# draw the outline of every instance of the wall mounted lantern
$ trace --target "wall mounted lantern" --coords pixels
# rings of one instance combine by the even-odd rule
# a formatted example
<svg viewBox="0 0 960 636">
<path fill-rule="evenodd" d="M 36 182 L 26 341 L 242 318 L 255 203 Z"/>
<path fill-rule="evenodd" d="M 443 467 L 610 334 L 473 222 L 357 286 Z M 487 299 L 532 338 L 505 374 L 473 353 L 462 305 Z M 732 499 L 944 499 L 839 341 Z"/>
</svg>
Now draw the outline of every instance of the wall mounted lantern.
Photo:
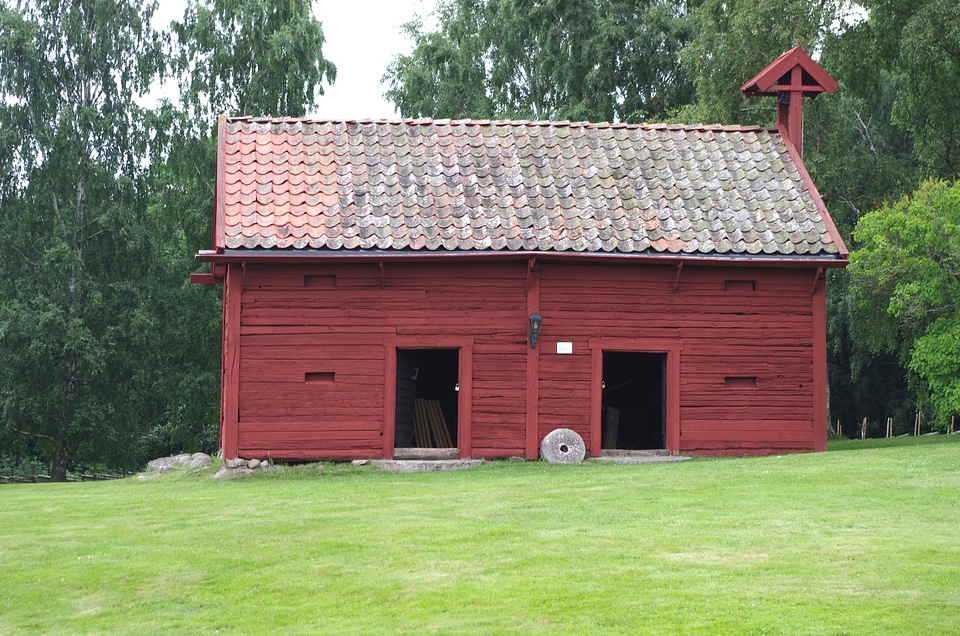
<svg viewBox="0 0 960 636">
<path fill-rule="evenodd" d="M 536 348 L 537 341 L 542 327 L 543 319 L 541 315 L 537 312 L 534 312 L 529 318 L 529 322 L 530 332 L 529 330 L 530 344 L 531 348 Z"/>
</svg>

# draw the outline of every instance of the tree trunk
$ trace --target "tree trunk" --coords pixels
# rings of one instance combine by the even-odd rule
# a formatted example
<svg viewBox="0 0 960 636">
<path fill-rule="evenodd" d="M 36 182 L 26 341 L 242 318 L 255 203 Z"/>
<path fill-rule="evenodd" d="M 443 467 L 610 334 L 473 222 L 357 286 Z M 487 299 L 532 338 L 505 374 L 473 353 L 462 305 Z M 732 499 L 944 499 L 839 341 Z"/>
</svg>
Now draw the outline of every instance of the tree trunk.
<svg viewBox="0 0 960 636">
<path fill-rule="evenodd" d="M 50 477 L 50 482 L 65 482 L 67 477 L 67 450 L 65 440 L 62 438 L 56 440 L 55 444 L 55 448 L 51 464 Z"/>
<path fill-rule="evenodd" d="M 829 378 L 829 372 L 827 375 L 825 398 L 826 396 L 826 415 L 828 426 L 828 434 L 833 435 L 838 434 L 838 431 L 834 431 L 832 421 L 832 416 L 830 408 L 831 398 Z"/>
<path fill-rule="evenodd" d="M 60 417 L 60 425 L 54 442 L 55 447 L 51 465 L 50 477 L 52 482 L 66 482 L 67 468 L 67 433 L 70 429 L 71 421 L 74 415 L 76 378 L 76 360 L 70 360 L 67 365 L 66 381 L 67 385 L 67 391 Z M 71 278 L 71 285 L 75 284 Z"/>
</svg>

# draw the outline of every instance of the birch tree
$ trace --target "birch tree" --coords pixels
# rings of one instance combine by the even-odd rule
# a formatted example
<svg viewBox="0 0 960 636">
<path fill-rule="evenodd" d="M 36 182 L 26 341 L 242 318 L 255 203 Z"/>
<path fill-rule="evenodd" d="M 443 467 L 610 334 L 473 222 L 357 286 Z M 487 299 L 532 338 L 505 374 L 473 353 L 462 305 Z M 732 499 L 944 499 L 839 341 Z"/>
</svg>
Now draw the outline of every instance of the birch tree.
<svg viewBox="0 0 960 636">
<path fill-rule="evenodd" d="M 137 330 L 137 305 L 131 293 L 137 276 L 131 272 L 124 235 L 145 207 L 141 179 L 148 141 L 145 112 L 135 102 L 164 67 L 160 41 L 149 22 L 154 7 L 131 0 L 26 0 L 0 3 L 0 250 L 0 429 L 3 435 L 30 438 L 51 458 L 51 479 L 65 480 L 70 454 L 83 447 L 100 458 L 123 453 L 131 446 L 136 432 L 117 424 L 125 411 L 118 397 L 129 361 L 119 353 Z"/>
</svg>

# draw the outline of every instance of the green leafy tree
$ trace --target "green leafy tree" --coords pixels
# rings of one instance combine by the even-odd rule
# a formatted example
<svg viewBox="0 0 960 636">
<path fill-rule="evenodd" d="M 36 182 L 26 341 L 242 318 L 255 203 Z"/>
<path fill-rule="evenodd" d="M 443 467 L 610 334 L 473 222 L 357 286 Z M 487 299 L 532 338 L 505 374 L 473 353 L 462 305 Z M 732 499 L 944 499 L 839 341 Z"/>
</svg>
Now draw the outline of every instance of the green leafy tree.
<svg viewBox="0 0 960 636">
<path fill-rule="evenodd" d="M 192 115 L 198 119 L 209 120 L 221 113 L 302 117 L 316 102 L 316 97 L 323 94 L 323 81 L 333 82 L 336 77 L 336 66 L 323 57 L 322 48 L 325 40 L 321 23 L 314 17 L 310 0 L 190 0 L 182 21 L 170 24 L 178 42 L 176 61 L 181 80 L 181 100 L 193 109 Z"/>
<path fill-rule="evenodd" d="M 772 98 L 746 100 L 739 91 L 740 87 L 784 51 L 799 45 L 809 52 L 815 51 L 839 15 L 837 0 L 705 0 L 690 13 L 689 21 L 694 37 L 681 53 L 682 64 L 696 86 L 696 102 L 679 112 L 679 119 L 690 122 L 773 125 L 776 107 Z"/>
<path fill-rule="evenodd" d="M 862 418 L 868 418 L 868 435 L 882 434 L 885 430 L 886 418 L 892 417 L 896 434 L 913 431 L 913 420 L 916 409 L 916 397 L 909 387 L 906 370 L 901 366 L 897 355 L 884 350 L 871 350 L 861 335 L 864 329 L 849 288 L 851 283 L 847 270 L 833 270 L 828 273 L 827 315 L 828 319 L 828 370 L 831 423 L 841 422 L 844 433 L 849 436 L 859 435 Z"/>
<path fill-rule="evenodd" d="M 805 110 L 805 163 L 815 176 L 818 188 L 830 207 L 833 218 L 847 238 L 862 214 L 915 189 L 921 179 L 919 164 L 913 153 L 913 139 L 911 133 L 892 124 L 894 105 L 903 88 L 903 77 L 873 62 L 875 45 L 871 24 L 865 21 L 826 36 L 820 61 L 841 86 L 835 94 L 808 101 Z"/>
<path fill-rule="evenodd" d="M 921 395 L 929 400 L 935 408 L 942 424 L 952 415 L 960 414 L 960 262 L 960 182 L 927 181 L 910 196 L 864 216 L 857 225 L 855 236 L 863 245 L 852 257 L 853 292 L 863 341 L 875 352 L 886 351 L 896 354 L 914 375 Z"/>
<path fill-rule="evenodd" d="M 163 57 L 158 37 L 148 26 L 153 7 L 123 0 L 36 1 L 0 4 L 0 242 L 6 256 L 0 269 L 0 423 L 4 435 L 18 435 L 44 442 L 43 451 L 51 460 L 51 479 L 65 480 L 69 455 L 127 463 L 137 432 L 122 421 L 128 413 L 124 381 L 133 363 L 126 347 L 136 336 L 140 306 L 131 291 L 138 283 L 124 236 L 144 211 L 141 158 L 145 155 L 148 138 L 144 113 L 135 101 L 162 69 Z"/>
<path fill-rule="evenodd" d="M 609 121 L 636 121 L 663 117 L 672 109 L 692 99 L 692 86 L 680 70 L 678 53 L 690 36 L 683 22 L 687 3 L 674 0 L 595 0 L 584 2 L 564 2 L 560 0 L 448 0 L 438 6 L 438 30 L 426 32 L 418 19 L 404 27 L 416 46 L 410 55 L 395 57 L 383 79 L 389 87 L 385 94 L 405 116 L 462 117 L 482 118 L 491 117 Z"/>
<path fill-rule="evenodd" d="M 165 154 L 151 165 L 145 180 L 149 194 L 146 212 L 137 232 L 128 236 L 129 245 L 139 256 L 138 266 L 144 282 L 137 291 L 145 308 L 141 361 L 131 379 L 137 390 L 138 417 L 144 431 L 138 447 L 143 459 L 183 452 L 212 451 L 217 447 L 220 377 L 220 287 L 190 284 L 190 273 L 199 269 L 193 256 L 201 249 L 209 249 L 215 166 L 215 143 L 209 138 L 194 135 L 198 126 L 185 124 L 182 114 L 166 106 L 158 117 L 172 138 Z"/>
<path fill-rule="evenodd" d="M 891 119 L 893 124 L 911 134 L 914 140 L 914 154 L 929 176 L 951 179 L 960 172 L 960 122 L 956 116 L 956 105 L 960 97 L 960 5 L 954 0 L 868 0 L 863 3 L 869 11 L 868 30 L 873 45 L 864 58 L 898 78 L 900 84 Z"/>
<path fill-rule="evenodd" d="M 485 22 L 485 7 L 479 2 L 462 1 L 441 3 L 437 8 L 440 29 L 433 32 L 424 31 L 422 21 L 416 19 L 404 25 L 404 30 L 415 43 L 415 48 L 409 56 L 396 56 L 383 77 L 390 87 L 385 94 L 404 116 L 425 116 L 480 119 L 493 116 L 497 109 L 487 90 L 488 78 L 484 63 L 487 46 L 482 32 Z"/>
</svg>

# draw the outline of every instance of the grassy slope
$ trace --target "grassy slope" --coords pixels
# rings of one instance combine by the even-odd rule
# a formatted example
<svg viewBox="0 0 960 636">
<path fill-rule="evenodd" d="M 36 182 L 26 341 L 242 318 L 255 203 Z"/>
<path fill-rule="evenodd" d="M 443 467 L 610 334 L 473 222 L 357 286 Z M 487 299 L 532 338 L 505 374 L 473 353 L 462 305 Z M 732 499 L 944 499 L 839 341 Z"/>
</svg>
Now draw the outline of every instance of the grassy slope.
<svg viewBox="0 0 960 636">
<path fill-rule="evenodd" d="M 709 460 L 642 466 L 517 464 L 499 463 L 460 473 L 393 475 L 366 468 L 301 468 L 224 482 L 182 473 L 149 480 L 0 487 L 0 634 L 17 630 L 59 633 L 239 633 L 279 630 L 298 633 L 498 633 L 908 634 L 960 632 L 960 440 L 959 436 L 924 445 L 781 457 Z"/>
</svg>

